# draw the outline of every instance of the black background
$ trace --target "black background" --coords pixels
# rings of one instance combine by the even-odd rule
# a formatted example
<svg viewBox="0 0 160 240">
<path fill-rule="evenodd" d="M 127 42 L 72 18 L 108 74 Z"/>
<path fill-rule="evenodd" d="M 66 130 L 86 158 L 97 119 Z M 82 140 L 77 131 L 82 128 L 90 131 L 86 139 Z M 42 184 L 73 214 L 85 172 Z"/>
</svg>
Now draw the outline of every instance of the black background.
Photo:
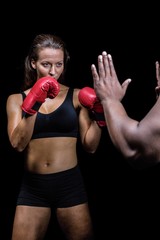
<svg viewBox="0 0 160 240">
<path fill-rule="evenodd" d="M 5 104 L 9 94 L 19 92 L 23 76 L 23 63 L 33 38 L 40 33 L 50 33 L 58 35 L 66 42 L 71 58 L 67 73 L 67 80 L 70 86 L 77 87 L 92 86 L 92 80 L 90 68 L 92 63 L 97 63 L 97 56 L 104 50 L 112 54 L 114 62 L 120 82 L 129 77 L 133 80 L 128 89 L 123 102 L 129 116 L 138 120 L 142 119 L 155 102 L 155 93 L 154 89 L 156 85 L 155 66 L 155 61 L 160 59 L 159 13 L 157 5 L 144 5 L 140 7 L 138 3 L 121 4 L 104 2 L 90 3 L 76 2 L 71 4 L 62 2 L 56 3 L 48 1 L 43 3 L 37 2 L 9 5 L 0 10 L 5 17 L 1 17 L 1 50 L 0 109 L 1 115 L 0 119 L 1 136 L 0 147 L 1 151 L 0 164 L 0 239 L 10 240 L 16 199 L 23 172 L 23 153 L 16 153 L 10 146 L 6 130 L 7 122 Z M 89 197 L 89 201 L 96 235 L 96 239 L 114 239 L 118 236 L 127 239 L 150 236 L 154 239 L 159 227 L 159 205 L 160 199 L 159 194 L 160 170 L 159 166 L 139 171 L 132 168 L 114 147 L 111 142 L 106 129 L 104 129 L 98 151 L 93 155 L 87 154 L 82 148 L 80 142 L 77 148 L 80 164 L 85 181 Z M 46 239 L 62 239 L 54 215 L 47 233 Z"/>
</svg>

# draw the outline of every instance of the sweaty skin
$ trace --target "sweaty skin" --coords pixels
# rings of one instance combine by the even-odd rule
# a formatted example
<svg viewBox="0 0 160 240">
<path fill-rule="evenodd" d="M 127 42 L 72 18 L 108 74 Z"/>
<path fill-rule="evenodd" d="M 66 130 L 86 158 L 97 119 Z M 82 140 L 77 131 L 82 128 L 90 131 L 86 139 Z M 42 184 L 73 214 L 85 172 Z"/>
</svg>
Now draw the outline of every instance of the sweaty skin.
<svg viewBox="0 0 160 240">
<path fill-rule="evenodd" d="M 25 155 L 24 163 L 25 169 L 25 180 L 28 178 L 19 194 L 23 195 L 17 199 L 22 202 L 16 206 L 14 221 L 13 225 L 12 240 L 38 240 L 43 239 L 46 233 L 51 216 L 52 209 L 55 213 L 60 227 L 67 240 L 93 240 L 93 231 L 92 222 L 85 190 L 83 186 L 82 176 L 77 169 L 78 165 L 77 146 L 77 140 L 79 136 L 85 150 L 93 154 L 98 147 L 101 136 L 101 130 L 95 121 L 90 118 L 88 109 L 82 106 L 79 101 L 78 96 L 80 89 L 73 89 L 73 95 L 68 95 L 70 88 L 62 83 L 61 81 L 65 68 L 68 57 L 68 53 L 63 42 L 55 36 L 47 34 L 43 34 L 37 36 L 34 40 L 25 63 L 25 83 L 27 86 L 24 90 L 24 94 L 28 96 L 33 86 L 43 77 L 53 77 L 59 84 L 59 91 L 53 99 L 49 97 L 41 99 L 41 105 L 34 112 L 29 109 L 29 102 L 27 102 L 27 111 L 32 114 L 23 115 L 22 104 L 24 108 L 22 94 L 18 93 L 10 95 L 7 100 L 7 108 L 8 127 L 7 125 L 8 134 L 11 145 L 15 150 L 20 152 L 24 151 Z M 32 138 L 36 125 L 38 130 L 41 128 L 40 137 Z M 49 124 L 52 132 L 45 132 Z M 70 121 L 74 121 L 68 131 Z M 52 118 L 57 123 L 56 127 L 53 123 Z M 66 175 L 69 171 L 75 174 L 68 174 L 66 179 Z M 60 128 L 58 134 L 56 131 L 58 126 Z M 71 135 L 74 126 L 76 130 Z M 52 183 L 58 187 L 52 187 Z M 52 179 L 47 182 L 48 177 Z M 39 86 L 36 85 L 36 91 Z M 38 185 L 37 182 L 37 175 L 38 177 Z M 58 116 L 58 119 L 54 116 Z"/>
</svg>

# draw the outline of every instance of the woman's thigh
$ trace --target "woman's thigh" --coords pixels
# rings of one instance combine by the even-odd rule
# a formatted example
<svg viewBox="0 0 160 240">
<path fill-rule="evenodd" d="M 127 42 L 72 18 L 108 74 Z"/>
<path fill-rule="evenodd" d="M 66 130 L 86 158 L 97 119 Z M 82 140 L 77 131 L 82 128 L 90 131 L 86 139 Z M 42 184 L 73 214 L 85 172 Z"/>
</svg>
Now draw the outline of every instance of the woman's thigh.
<svg viewBox="0 0 160 240">
<path fill-rule="evenodd" d="M 47 230 L 51 214 L 51 212 L 50 208 L 41 207 L 25 206 L 20 205 L 16 207 L 15 217 L 14 219 L 12 235 L 12 240 L 37 240 L 43 239 Z"/>
<path fill-rule="evenodd" d="M 85 240 L 83 239 L 89 240 L 93 239 L 93 229 L 92 222 L 88 206 L 87 202 L 83 204 L 77 205 L 72 207 L 64 208 L 58 208 L 57 211 L 57 218 L 60 226 L 63 231 L 68 239 L 77 240 Z"/>
</svg>

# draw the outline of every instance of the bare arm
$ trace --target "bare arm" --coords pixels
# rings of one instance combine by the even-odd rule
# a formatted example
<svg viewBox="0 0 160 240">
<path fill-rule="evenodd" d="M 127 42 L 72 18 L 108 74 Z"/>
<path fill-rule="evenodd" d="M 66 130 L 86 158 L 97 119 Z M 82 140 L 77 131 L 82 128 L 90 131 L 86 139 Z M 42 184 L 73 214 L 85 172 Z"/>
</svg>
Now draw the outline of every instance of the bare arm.
<svg viewBox="0 0 160 240">
<path fill-rule="evenodd" d="M 7 100 L 6 110 L 7 112 L 7 118 L 8 122 L 7 129 L 10 142 L 13 147 L 14 148 L 18 151 L 23 151 L 29 142 L 31 138 L 33 130 L 36 114 L 27 118 L 22 118 L 22 109 L 21 111 L 22 98 L 21 94 L 13 94 L 15 95 L 10 95 Z"/>
<path fill-rule="evenodd" d="M 95 90 L 97 95 L 101 101 L 104 111 L 107 125 L 110 136 L 112 140 L 115 145 L 121 152 L 126 158 L 132 159 L 136 159 L 140 157 L 145 157 L 149 158 L 155 156 L 155 161 L 159 161 L 159 151 L 158 140 L 160 143 L 160 110 L 159 112 L 160 105 L 160 101 L 159 99 L 153 107 L 145 117 L 139 122 L 129 117 L 122 104 L 121 101 L 125 94 L 129 84 L 132 81 L 129 79 L 125 80 L 122 85 L 120 83 L 117 77 L 113 63 L 111 55 L 107 55 L 105 51 L 98 58 L 98 72 L 94 64 L 91 68 L 93 77 L 94 85 Z"/>
<path fill-rule="evenodd" d="M 96 122 L 96 121 L 90 119 L 89 113 L 87 109 L 81 105 L 78 99 L 78 96 L 79 90 L 76 90 L 75 97 L 75 98 L 80 109 L 79 116 L 79 127 L 81 139 L 82 144 L 84 148 L 87 152 L 94 153 L 96 150 L 98 146 L 100 141 L 101 135 L 102 130 L 101 129 Z"/>
<path fill-rule="evenodd" d="M 102 131 L 98 125 L 97 125 L 96 121 L 90 119 L 89 117 L 88 110 L 83 107 L 82 108 L 80 111 L 79 118 L 80 128 L 80 132 L 82 143 L 84 147 L 87 152 L 94 153 L 96 150 L 99 144 L 101 136 L 101 131 Z"/>
</svg>

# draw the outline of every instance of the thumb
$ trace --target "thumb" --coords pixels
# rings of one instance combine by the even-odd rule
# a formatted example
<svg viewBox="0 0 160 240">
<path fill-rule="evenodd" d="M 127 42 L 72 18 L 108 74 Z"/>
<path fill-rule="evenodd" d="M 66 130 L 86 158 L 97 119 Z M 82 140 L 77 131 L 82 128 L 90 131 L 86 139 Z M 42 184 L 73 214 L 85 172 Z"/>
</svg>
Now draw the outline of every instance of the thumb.
<svg viewBox="0 0 160 240">
<path fill-rule="evenodd" d="M 122 83 L 122 87 L 124 91 L 125 93 L 129 85 L 132 80 L 131 79 L 127 79 Z"/>
</svg>

